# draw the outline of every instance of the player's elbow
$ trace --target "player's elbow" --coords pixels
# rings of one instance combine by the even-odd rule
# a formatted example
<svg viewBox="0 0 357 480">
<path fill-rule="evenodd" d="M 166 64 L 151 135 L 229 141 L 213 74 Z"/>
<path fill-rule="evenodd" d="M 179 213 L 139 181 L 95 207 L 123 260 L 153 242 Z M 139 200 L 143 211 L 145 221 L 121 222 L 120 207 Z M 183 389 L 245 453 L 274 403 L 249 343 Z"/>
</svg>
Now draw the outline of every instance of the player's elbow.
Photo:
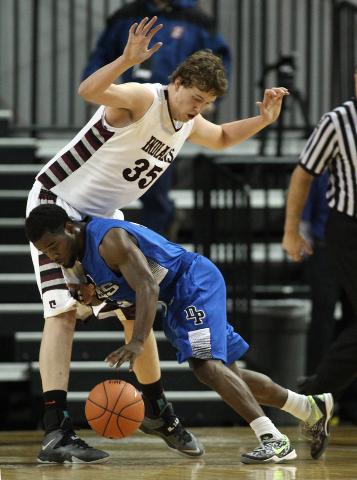
<svg viewBox="0 0 357 480">
<path fill-rule="evenodd" d="M 142 277 L 141 285 L 138 285 L 137 291 L 137 295 L 139 291 L 140 291 L 142 295 L 146 297 L 151 299 L 158 298 L 160 289 L 156 282 L 154 277 L 152 275 L 148 275 L 146 278 Z"/>
<path fill-rule="evenodd" d="M 160 289 L 155 280 L 152 280 L 150 283 L 149 287 L 150 291 L 149 293 L 151 297 L 156 298 L 160 297 L 159 296 L 159 293 Z"/>
<path fill-rule="evenodd" d="M 85 79 L 80 85 L 78 89 L 78 94 L 85 100 L 89 102 L 97 103 L 96 100 L 98 93 L 96 85 L 93 82 L 88 79 Z"/>
<path fill-rule="evenodd" d="M 87 85 L 87 83 L 85 79 L 80 85 L 78 89 L 78 94 L 84 99 L 88 101 L 91 101 L 91 92 Z"/>
</svg>

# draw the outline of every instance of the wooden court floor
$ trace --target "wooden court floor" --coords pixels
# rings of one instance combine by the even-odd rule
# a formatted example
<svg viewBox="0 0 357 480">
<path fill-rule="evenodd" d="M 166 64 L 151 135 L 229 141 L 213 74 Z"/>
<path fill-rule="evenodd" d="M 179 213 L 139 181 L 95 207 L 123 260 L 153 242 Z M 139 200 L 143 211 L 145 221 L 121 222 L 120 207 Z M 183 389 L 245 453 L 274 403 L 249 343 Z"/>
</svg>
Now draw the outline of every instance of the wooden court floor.
<svg viewBox="0 0 357 480">
<path fill-rule="evenodd" d="M 289 436 L 299 457 L 291 463 L 279 465 L 243 465 L 239 460 L 241 454 L 254 448 L 257 444 L 250 428 L 243 427 L 223 428 L 199 428 L 190 430 L 202 441 L 207 451 L 203 459 L 189 460 L 172 453 L 160 439 L 136 432 L 132 437 L 122 440 L 107 440 L 98 436 L 92 430 L 82 430 L 79 435 L 92 446 L 100 448 L 110 453 L 111 457 L 108 463 L 101 465 L 45 465 L 37 463 L 36 458 L 40 448 L 43 432 L 37 431 L 27 432 L 0 432 L 0 460 L 1 480 L 25 479 L 30 480 L 143 480 L 260 480 L 357 480 L 357 427 L 339 426 L 333 428 L 329 448 L 320 460 L 313 460 L 310 456 L 308 443 L 300 442 L 297 438 L 297 429 L 292 427 L 281 428 L 282 432 Z"/>
</svg>

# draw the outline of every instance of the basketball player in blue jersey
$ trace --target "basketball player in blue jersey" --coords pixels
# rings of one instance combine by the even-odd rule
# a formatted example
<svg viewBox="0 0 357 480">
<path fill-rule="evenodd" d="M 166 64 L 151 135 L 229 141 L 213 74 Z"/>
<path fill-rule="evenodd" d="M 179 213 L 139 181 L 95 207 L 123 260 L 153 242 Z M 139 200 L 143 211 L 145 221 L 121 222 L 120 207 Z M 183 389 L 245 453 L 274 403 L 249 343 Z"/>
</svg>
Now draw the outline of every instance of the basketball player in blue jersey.
<svg viewBox="0 0 357 480">
<path fill-rule="evenodd" d="M 106 301 L 113 304 L 136 303 L 136 319 L 131 340 L 124 346 L 109 354 L 105 361 L 117 369 L 126 361 L 130 362 L 129 370 L 133 371 L 136 359 L 140 356 L 153 325 L 158 300 L 163 304 L 163 328 L 166 336 L 178 351 L 177 356 L 179 364 L 188 360 L 197 379 L 214 390 L 239 414 L 250 424 L 260 442 L 259 448 L 240 456 L 243 463 L 255 464 L 287 462 L 296 458 L 296 454 L 288 438 L 279 431 L 264 413 L 259 404 L 279 408 L 290 413 L 304 422 L 312 440 L 311 454 L 316 460 L 325 452 L 329 438 L 329 425 L 333 409 L 333 399 L 331 394 L 305 396 L 290 391 L 276 384 L 265 375 L 251 371 L 239 369 L 235 362 L 248 350 L 248 345 L 229 325 L 226 318 L 226 292 L 224 280 L 218 269 L 205 257 L 187 251 L 145 227 L 121 220 L 86 217 L 82 222 L 71 221 L 65 210 L 56 205 L 40 205 L 32 211 L 26 221 L 26 236 L 38 250 L 45 253 L 52 261 L 71 269 L 79 260 L 92 284 L 70 285 L 77 289 L 80 301 L 84 304 Z M 47 436 L 46 442 L 50 442 L 55 437 L 53 433 Z"/>
<path fill-rule="evenodd" d="M 162 25 L 155 26 L 155 17 L 149 21 L 147 17 L 130 28 L 128 41 L 123 53 L 119 58 L 95 72 L 80 84 L 79 92 L 88 102 L 100 104 L 96 113 L 71 142 L 42 168 L 29 195 L 27 215 L 39 204 L 57 204 L 64 208 L 72 220 L 81 221 L 87 214 L 96 217 L 123 219 L 121 208 L 140 197 L 156 181 L 175 159 L 185 140 L 216 150 L 227 148 L 245 140 L 276 120 L 280 112 L 283 97 L 289 94 L 284 87 L 265 90 L 263 102 L 256 102 L 261 112 L 255 117 L 221 125 L 210 124 L 200 113 L 218 97 L 225 95 L 227 88 L 226 74 L 221 59 L 208 51 L 197 52 L 184 61 L 171 76 L 169 85 L 132 83 L 117 85 L 112 84 L 126 70 L 145 61 L 160 48 L 161 42 L 149 49 L 149 42 Z M 67 283 L 84 283 L 83 270 L 78 261 L 71 269 L 58 265 L 31 244 L 31 251 L 37 280 L 43 301 L 45 321 L 40 353 L 40 370 L 46 410 L 44 419 L 45 435 L 57 430 L 69 452 L 76 451 L 77 457 L 68 453 L 66 461 L 99 462 L 108 460 L 108 454 L 89 447 L 74 434 L 72 422 L 67 413 L 67 394 L 71 353 L 76 319 L 86 320 L 92 313 L 91 307 L 81 304 L 67 287 Z M 191 434 L 184 429 L 165 399 L 155 338 L 152 330 L 141 354 L 136 360 L 134 370 L 143 392 L 146 414 L 141 428 L 147 433 L 160 434 L 173 450 L 187 456 L 198 456 L 204 454 L 204 448 Z M 115 305 L 115 312 L 123 324 L 126 340 L 130 340 L 134 326 L 135 312 Z M 45 440 L 38 460 L 55 463 L 63 461 Z M 155 416 L 155 424 L 149 419 Z"/>
</svg>

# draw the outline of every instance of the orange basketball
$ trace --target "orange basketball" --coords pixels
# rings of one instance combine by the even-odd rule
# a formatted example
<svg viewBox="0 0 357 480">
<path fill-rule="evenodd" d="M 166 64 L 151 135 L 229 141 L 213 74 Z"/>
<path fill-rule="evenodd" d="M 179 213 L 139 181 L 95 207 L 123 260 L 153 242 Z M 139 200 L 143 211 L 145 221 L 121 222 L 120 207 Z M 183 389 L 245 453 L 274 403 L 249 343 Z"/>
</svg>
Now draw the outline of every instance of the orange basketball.
<svg viewBox="0 0 357 480">
<path fill-rule="evenodd" d="M 95 386 L 91 391 L 86 402 L 85 409 L 85 414 L 88 422 L 92 429 L 105 438 L 119 439 L 132 435 L 139 427 L 144 417 L 144 404 L 141 395 L 133 385 L 121 380 L 107 380 Z"/>
</svg>

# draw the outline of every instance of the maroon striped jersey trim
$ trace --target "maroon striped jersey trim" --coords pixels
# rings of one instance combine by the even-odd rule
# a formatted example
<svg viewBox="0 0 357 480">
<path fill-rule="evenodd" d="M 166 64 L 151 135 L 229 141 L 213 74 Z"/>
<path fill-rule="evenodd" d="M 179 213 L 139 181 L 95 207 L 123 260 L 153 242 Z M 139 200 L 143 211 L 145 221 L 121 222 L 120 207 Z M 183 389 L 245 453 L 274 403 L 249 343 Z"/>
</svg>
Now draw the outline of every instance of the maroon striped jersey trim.
<svg viewBox="0 0 357 480">
<path fill-rule="evenodd" d="M 113 136 L 115 132 L 110 132 L 102 126 L 102 120 L 99 120 L 85 133 L 81 140 L 66 152 L 57 160 L 50 165 L 38 178 L 38 179 L 48 191 L 49 190 L 57 185 L 67 178 L 70 174 L 68 170 L 72 173 L 82 166 L 85 162 L 91 158 L 92 152 L 87 147 L 83 139 L 85 139 L 93 150 L 97 151 L 103 144 Z"/>
</svg>

